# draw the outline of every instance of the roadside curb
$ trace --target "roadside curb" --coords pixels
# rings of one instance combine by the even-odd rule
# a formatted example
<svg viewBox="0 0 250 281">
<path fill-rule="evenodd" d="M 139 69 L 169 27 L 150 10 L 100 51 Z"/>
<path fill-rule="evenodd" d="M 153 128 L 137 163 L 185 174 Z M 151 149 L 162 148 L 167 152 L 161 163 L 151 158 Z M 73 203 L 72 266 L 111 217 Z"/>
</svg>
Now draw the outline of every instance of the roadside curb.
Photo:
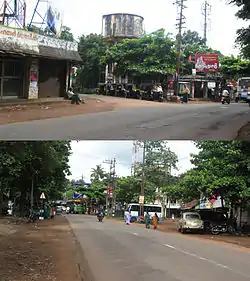
<svg viewBox="0 0 250 281">
<path fill-rule="evenodd" d="M 66 216 L 64 216 L 68 223 L 69 224 L 70 234 L 72 236 L 74 245 L 75 245 L 76 251 L 76 257 L 77 263 L 76 265 L 77 269 L 77 273 L 79 280 L 84 281 L 96 281 L 93 275 L 87 260 L 84 254 L 84 251 L 80 243 L 77 239 L 73 229 L 72 228 L 69 221 Z"/>
</svg>

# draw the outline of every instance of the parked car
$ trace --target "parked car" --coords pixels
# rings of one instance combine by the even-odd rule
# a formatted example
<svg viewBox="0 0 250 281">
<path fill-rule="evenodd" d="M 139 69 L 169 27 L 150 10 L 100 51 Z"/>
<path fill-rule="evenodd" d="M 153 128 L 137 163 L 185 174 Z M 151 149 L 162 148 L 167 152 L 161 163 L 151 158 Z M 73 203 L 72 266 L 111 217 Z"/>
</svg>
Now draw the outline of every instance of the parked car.
<svg viewBox="0 0 250 281">
<path fill-rule="evenodd" d="M 178 231 L 184 234 L 184 233 L 189 232 L 203 232 L 204 230 L 204 224 L 199 213 L 195 212 L 184 212 L 181 214 L 181 218 L 178 223 Z"/>
</svg>

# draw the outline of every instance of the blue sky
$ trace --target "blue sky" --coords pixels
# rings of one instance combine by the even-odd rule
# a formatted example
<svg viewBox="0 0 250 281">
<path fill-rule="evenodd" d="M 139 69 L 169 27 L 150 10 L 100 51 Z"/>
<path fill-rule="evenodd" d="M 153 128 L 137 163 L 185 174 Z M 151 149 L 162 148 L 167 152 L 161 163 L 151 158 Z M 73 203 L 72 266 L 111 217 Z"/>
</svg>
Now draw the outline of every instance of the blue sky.
<svg viewBox="0 0 250 281">
<path fill-rule="evenodd" d="M 124 1 L 110 0 L 93 0 L 89 1 L 75 0 L 53 0 L 54 5 L 58 7 L 63 12 L 64 24 L 70 27 L 76 37 L 82 34 L 97 33 L 101 33 L 102 19 L 103 14 L 119 12 L 139 14 L 145 18 L 145 27 L 147 32 L 151 32 L 164 27 L 167 31 L 175 34 L 176 12 L 176 7 L 172 4 L 175 0 L 159 0 L 155 1 L 145 0 L 128 0 Z M 226 55 L 234 54 L 237 55 L 238 51 L 234 49 L 234 42 L 236 35 L 236 30 L 247 24 L 235 18 L 237 7 L 231 6 L 225 4 L 227 0 L 210 0 L 212 7 L 211 17 L 211 22 L 208 33 L 208 44 L 212 47 L 219 50 Z M 189 7 L 185 10 L 186 20 L 186 25 L 188 29 L 195 30 L 202 35 L 203 29 L 202 24 L 201 5 L 204 0 L 187 0 L 186 5 Z M 28 13 L 29 19 L 36 2 L 36 0 L 27 0 Z M 41 12 L 45 14 L 45 4 L 41 4 Z"/>
<path fill-rule="evenodd" d="M 117 163 L 117 176 L 126 176 L 131 174 L 132 153 L 133 149 L 133 141 L 81 141 L 77 142 L 72 140 L 71 144 L 72 148 L 72 153 L 69 164 L 71 168 L 71 174 L 70 178 L 75 179 L 80 179 L 83 174 L 83 176 L 85 181 L 89 181 L 90 177 L 91 169 L 101 164 L 104 169 L 108 171 L 109 167 L 108 165 L 103 163 L 106 160 L 116 157 Z M 189 141 L 168 141 L 168 145 L 172 151 L 176 153 L 179 159 L 178 167 L 178 171 L 174 171 L 174 174 L 182 173 L 191 168 L 192 166 L 190 162 L 190 153 L 197 153 L 198 151 L 193 142 Z"/>
</svg>

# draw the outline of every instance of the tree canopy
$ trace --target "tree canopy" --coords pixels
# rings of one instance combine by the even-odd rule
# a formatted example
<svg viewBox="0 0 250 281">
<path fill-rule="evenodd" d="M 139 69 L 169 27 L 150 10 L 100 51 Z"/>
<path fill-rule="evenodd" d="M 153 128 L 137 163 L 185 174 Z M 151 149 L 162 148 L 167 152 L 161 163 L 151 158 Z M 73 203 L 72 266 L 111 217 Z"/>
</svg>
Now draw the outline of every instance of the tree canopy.
<svg viewBox="0 0 250 281">
<path fill-rule="evenodd" d="M 241 48 L 241 51 L 245 58 L 246 58 L 250 59 L 250 24 L 249 26 L 242 28 L 237 31 L 237 38 L 236 42 L 238 43 Z M 245 21 L 249 21 L 250 19 L 250 5 L 249 0 L 225 0 L 228 2 L 226 3 L 234 4 L 240 8 L 236 14 L 236 16 L 240 19 Z"/>
<path fill-rule="evenodd" d="M 182 179 L 181 184 L 184 187 L 183 192 L 183 197 L 188 200 L 193 199 L 199 199 L 201 195 L 208 198 L 214 194 L 219 195 L 228 203 L 232 206 L 237 206 L 249 203 L 250 193 L 250 182 L 249 178 L 250 162 L 250 146 L 248 142 L 236 141 L 200 141 L 195 144 L 201 150 L 197 155 L 193 155 L 191 162 L 195 167 L 187 173 L 185 177 Z"/>
<path fill-rule="evenodd" d="M 102 80 L 101 77 L 105 67 L 105 65 L 102 61 L 102 57 L 105 55 L 106 49 L 106 43 L 101 35 L 94 34 L 90 34 L 86 36 L 84 35 L 79 38 L 79 43 L 78 45 L 79 53 L 82 59 L 82 63 L 83 67 L 79 71 L 77 78 L 77 85 L 86 88 L 93 88 L 97 86 L 98 82 Z"/>
<path fill-rule="evenodd" d="M 0 198 L 0 208 L 3 194 L 8 194 L 10 199 L 19 202 L 19 210 L 22 215 L 25 209 L 30 205 L 30 194 L 33 181 L 34 191 L 34 201 L 38 203 L 40 194 L 43 191 L 48 199 L 52 200 L 60 198 L 65 190 L 67 183 L 66 176 L 70 174 L 68 163 L 68 159 L 70 154 L 70 143 L 67 141 L 42 141 L 36 142 L 31 141 L 23 142 L 12 141 L 8 142 L 2 141 L 0 143 Z"/>
<path fill-rule="evenodd" d="M 169 34 L 166 34 L 164 28 L 155 32 L 148 34 L 146 34 L 139 38 L 135 39 L 125 39 L 118 43 L 112 46 L 107 50 L 106 55 L 104 59 L 105 62 L 112 62 L 116 63 L 116 73 L 122 75 L 126 74 L 128 72 L 136 76 L 146 75 L 147 76 L 152 76 L 155 78 L 171 73 L 175 73 L 176 58 L 176 54 L 175 41 L 171 38 Z"/>
</svg>

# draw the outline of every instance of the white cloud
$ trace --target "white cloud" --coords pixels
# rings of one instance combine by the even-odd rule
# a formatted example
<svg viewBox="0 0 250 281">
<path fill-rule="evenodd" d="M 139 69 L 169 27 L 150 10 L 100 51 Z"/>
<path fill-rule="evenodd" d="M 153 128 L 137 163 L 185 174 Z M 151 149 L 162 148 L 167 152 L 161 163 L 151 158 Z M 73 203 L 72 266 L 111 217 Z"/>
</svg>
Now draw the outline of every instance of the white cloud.
<svg viewBox="0 0 250 281">
<path fill-rule="evenodd" d="M 102 19 L 103 14 L 116 12 L 133 13 L 141 15 L 145 18 L 145 23 L 146 31 L 151 32 L 164 27 L 168 31 L 174 34 L 176 33 L 175 25 L 176 21 L 176 9 L 173 5 L 174 0 L 157 0 L 157 2 L 148 0 L 129 0 L 125 1 L 109 0 L 105 1 L 101 0 L 84 1 L 78 0 L 54 0 L 53 3 L 64 12 L 64 24 L 70 27 L 75 35 L 79 36 L 83 34 L 96 33 L 101 33 Z M 208 34 L 208 44 L 212 47 L 219 50 L 226 55 L 238 53 L 234 48 L 234 42 L 236 35 L 236 30 L 245 24 L 241 21 L 235 18 L 235 14 L 237 11 L 237 7 L 230 5 L 226 5 L 226 0 L 209 0 L 212 5 L 211 22 Z M 186 4 L 188 8 L 185 10 L 186 22 L 186 28 L 198 31 L 202 36 L 203 32 L 203 25 L 202 27 L 203 18 L 201 12 L 201 4 L 205 1 L 201 0 L 188 0 Z M 27 0 L 28 8 L 28 14 L 30 19 L 34 7 L 37 0 Z M 42 9 L 42 13 L 45 13 L 45 4 L 41 4 Z"/>
<path fill-rule="evenodd" d="M 126 176 L 130 175 L 131 171 L 133 145 L 133 141 L 81 141 L 77 142 L 73 140 L 71 144 L 72 148 L 72 153 L 69 164 L 70 164 L 72 174 L 69 178 L 75 179 L 79 179 L 83 176 L 85 181 L 89 181 L 90 177 L 91 169 L 96 167 L 96 165 L 102 164 L 103 168 L 108 171 L 110 165 L 102 163 L 106 160 L 111 159 L 115 157 L 117 161 L 117 176 Z M 179 170 L 174 172 L 175 174 L 182 173 L 191 168 L 190 157 L 190 153 L 197 153 L 198 151 L 193 142 L 189 141 L 169 141 L 168 144 L 171 150 L 176 153 L 179 159 L 178 166 Z"/>
</svg>

